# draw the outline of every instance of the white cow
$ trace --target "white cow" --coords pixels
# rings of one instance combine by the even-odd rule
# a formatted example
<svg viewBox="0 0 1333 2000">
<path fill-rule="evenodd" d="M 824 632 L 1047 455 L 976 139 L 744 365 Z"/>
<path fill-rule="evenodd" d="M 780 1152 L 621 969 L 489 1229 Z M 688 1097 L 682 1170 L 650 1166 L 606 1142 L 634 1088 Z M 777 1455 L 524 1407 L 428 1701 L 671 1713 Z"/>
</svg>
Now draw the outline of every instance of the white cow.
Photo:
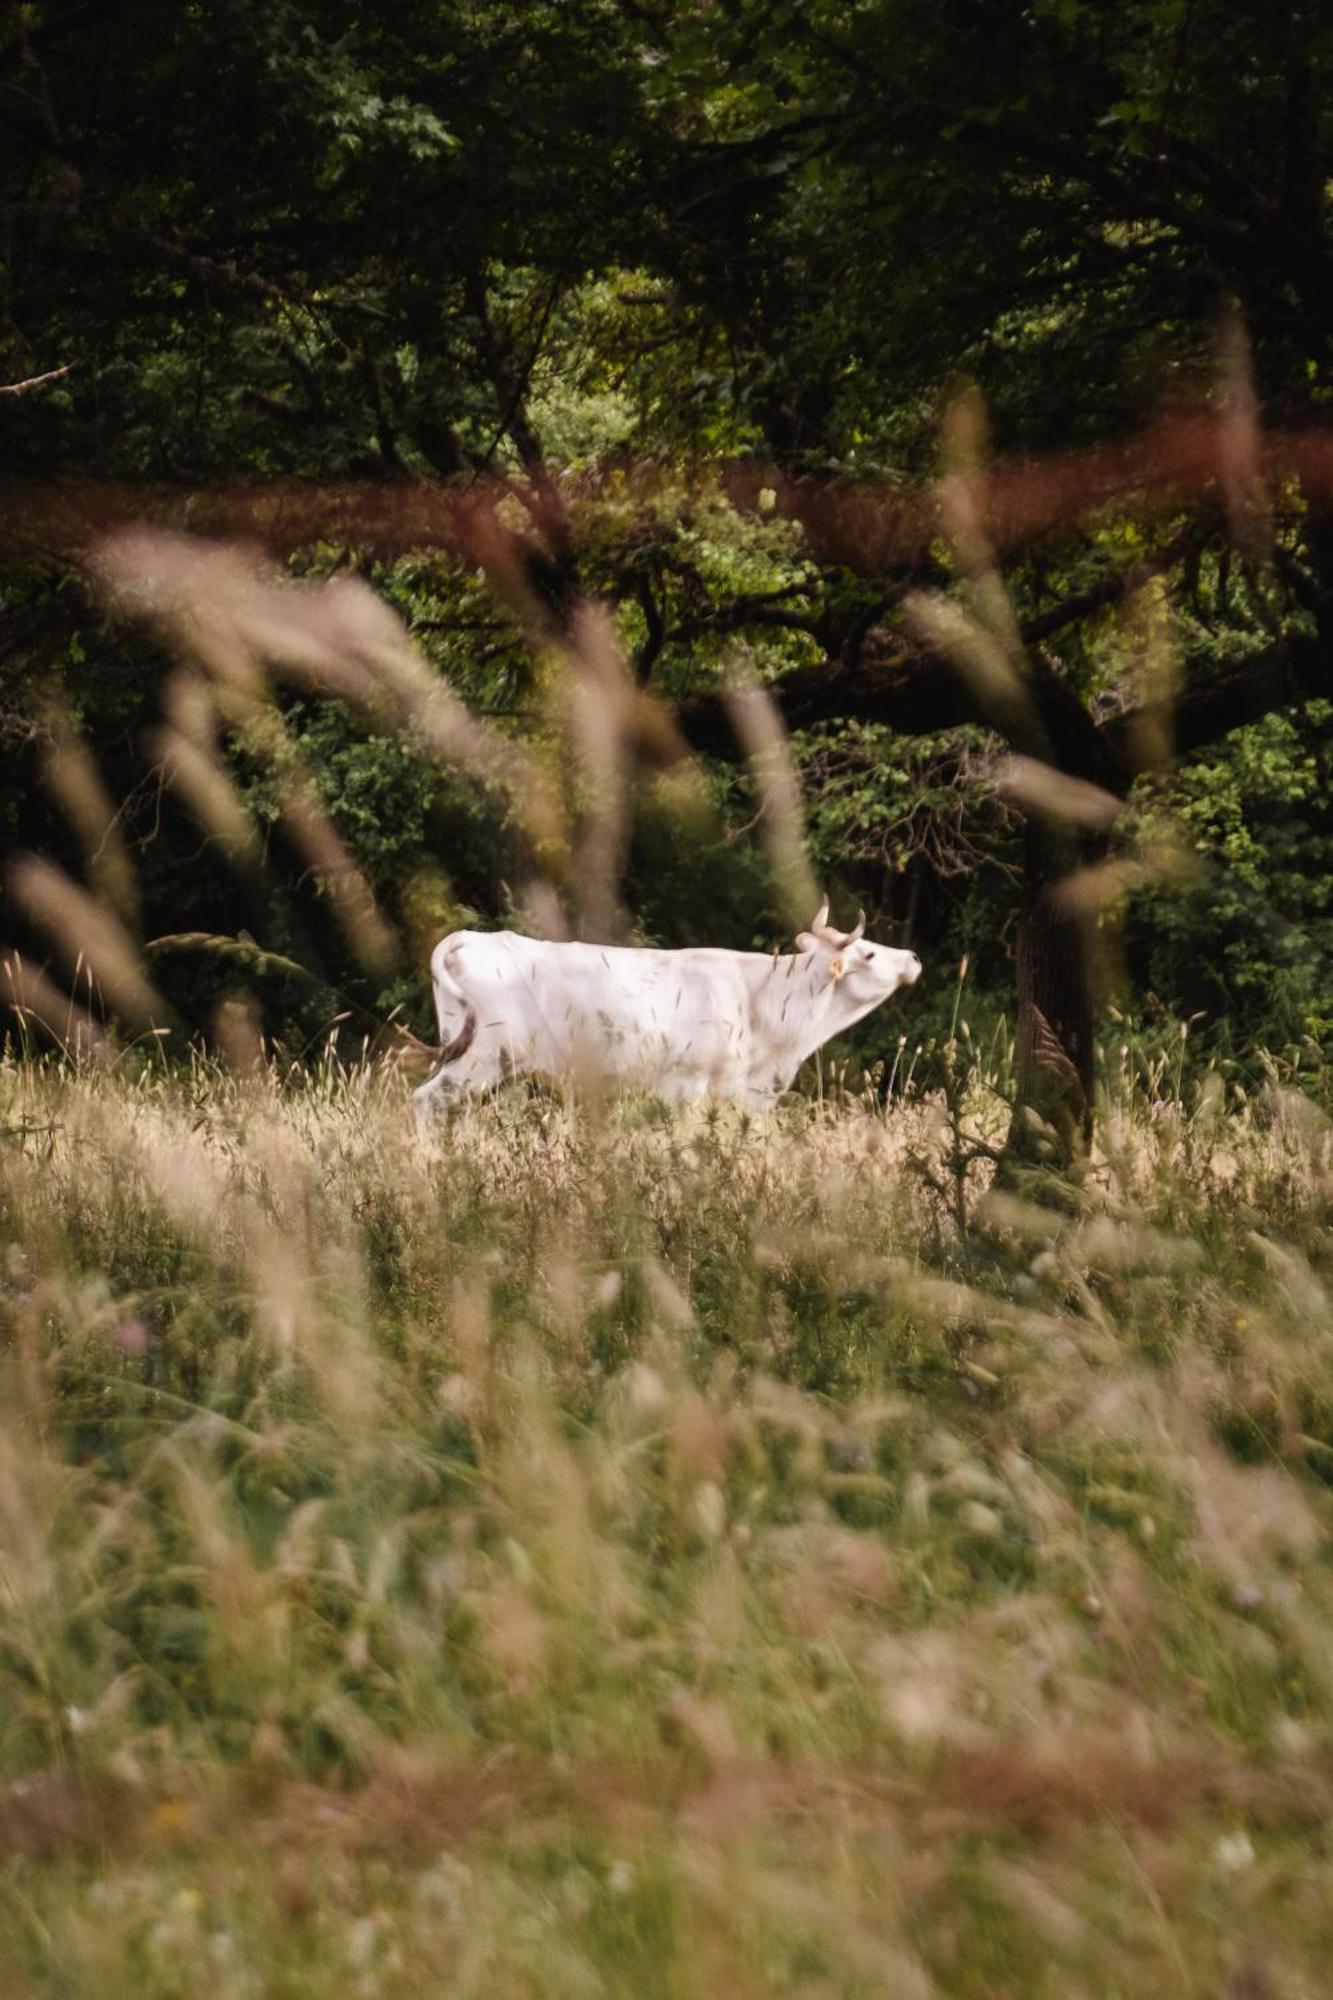
<svg viewBox="0 0 1333 2000">
<path fill-rule="evenodd" d="M 439 1070 L 413 1096 L 419 1120 L 455 1094 L 484 1089 L 509 1076 L 534 1072 L 594 1077 L 679 1100 L 711 1094 L 765 1107 L 790 1085 L 804 1059 L 921 975 L 916 954 L 863 941 L 864 914 L 848 934 L 829 929 L 826 901 L 794 954 L 783 956 L 709 948 L 655 950 L 536 940 L 511 932 L 454 932 L 436 946 L 430 962 L 442 1050 Z"/>
</svg>

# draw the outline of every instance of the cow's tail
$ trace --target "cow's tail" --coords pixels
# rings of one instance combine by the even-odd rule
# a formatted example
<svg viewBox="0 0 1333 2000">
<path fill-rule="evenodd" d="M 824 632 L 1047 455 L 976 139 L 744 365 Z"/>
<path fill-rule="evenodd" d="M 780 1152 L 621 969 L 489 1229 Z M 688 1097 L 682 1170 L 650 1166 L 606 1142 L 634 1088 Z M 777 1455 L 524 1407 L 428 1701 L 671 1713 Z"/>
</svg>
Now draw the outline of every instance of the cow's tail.
<svg viewBox="0 0 1333 2000">
<path fill-rule="evenodd" d="M 457 943 L 453 936 L 443 940 L 432 955 L 431 970 L 440 1039 L 437 1057 L 440 1069 L 458 1060 L 471 1048 L 478 1026 L 477 1011 L 456 978 L 453 969 Z"/>
</svg>

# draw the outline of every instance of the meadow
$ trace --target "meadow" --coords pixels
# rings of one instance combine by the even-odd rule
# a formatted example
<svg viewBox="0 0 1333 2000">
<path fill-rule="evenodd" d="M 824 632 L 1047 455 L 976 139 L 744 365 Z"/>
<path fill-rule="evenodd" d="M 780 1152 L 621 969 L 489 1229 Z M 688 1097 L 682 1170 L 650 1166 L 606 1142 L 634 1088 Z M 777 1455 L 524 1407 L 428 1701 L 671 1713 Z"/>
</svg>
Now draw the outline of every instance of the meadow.
<svg viewBox="0 0 1333 2000">
<path fill-rule="evenodd" d="M 393 1069 L 46 1064 L 10 1052 L 0 1069 L 0 1983 L 13 1996 L 589 1995 L 1200 1996 L 1287 2000 L 1328 1990 L 1333 1442 L 1333 1126 L 1295 1083 L 1109 1053 L 1094 1169 L 1061 1206 L 988 1187 L 986 1155 L 965 1164 L 958 1133 L 997 1136 L 1005 1109 L 974 1067 L 941 1096 L 794 1099 L 772 1115 L 509 1091 L 417 1136 Z"/>
<path fill-rule="evenodd" d="M 918 0 L 588 0 L 127 8 L 27 0 L 0 11 L 0 2000 L 1324 2000 L 1333 1979 L 1333 864 L 1333 10 L 1214 0 L 941 8 Z M 773 1112 L 599 1097 L 533 1079 L 415 1129 L 408 1072 L 463 1036 L 430 1008 L 430 953 L 456 930 L 660 948 L 787 951 L 828 894 L 835 923 L 920 957 L 924 980 L 835 1040 Z M 593 981 L 561 1015 L 594 1033 L 659 1033 Z M 525 1054 L 502 999 L 482 1026 Z"/>
</svg>

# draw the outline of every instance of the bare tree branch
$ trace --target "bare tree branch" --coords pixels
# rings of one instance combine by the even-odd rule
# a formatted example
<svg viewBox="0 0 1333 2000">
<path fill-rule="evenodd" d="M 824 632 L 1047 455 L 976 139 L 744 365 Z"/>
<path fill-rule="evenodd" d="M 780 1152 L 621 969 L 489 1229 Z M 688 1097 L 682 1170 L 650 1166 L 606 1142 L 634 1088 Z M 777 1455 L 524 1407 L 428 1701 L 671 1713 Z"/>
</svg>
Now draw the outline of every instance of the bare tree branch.
<svg viewBox="0 0 1333 2000">
<path fill-rule="evenodd" d="M 61 378 L 70 372 L 74 364 L 69 362 L 55 369 L 9 384 L 0 384 L 0 395 L 16 396 Z"/>
</svg>

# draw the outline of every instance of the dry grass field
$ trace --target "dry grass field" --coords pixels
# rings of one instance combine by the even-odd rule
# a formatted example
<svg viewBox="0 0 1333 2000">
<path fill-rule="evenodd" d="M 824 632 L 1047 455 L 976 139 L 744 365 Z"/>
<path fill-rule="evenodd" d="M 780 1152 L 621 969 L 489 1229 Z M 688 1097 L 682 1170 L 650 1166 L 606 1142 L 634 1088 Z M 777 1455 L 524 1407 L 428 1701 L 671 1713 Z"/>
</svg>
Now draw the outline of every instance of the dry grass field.
<svg viewBox="0 0 1333 2000">
<path fill-rule="evenodd" d="M 1066 1214 L 970 1186 L 971 1227 L 957 1229 L 942 1105 L 796 1102 L 774 1116 L 502 1095 L 417 1138 L 397 1078 L 332 1071 L 287 1087 L 271 1075 L 76 1073 L 10 1060 L 0 1074 L 0 1219 L 4 1390 L 0 1431 L 0 1967 L 10 1995 L 635 1995 L 1314 1996 L 1327 1992 L 1333 1696 L 1332 1132 L 1313 1102 L 1290 1089 L 1112 1076 L 1096 1174 Z"/>
</svg>

